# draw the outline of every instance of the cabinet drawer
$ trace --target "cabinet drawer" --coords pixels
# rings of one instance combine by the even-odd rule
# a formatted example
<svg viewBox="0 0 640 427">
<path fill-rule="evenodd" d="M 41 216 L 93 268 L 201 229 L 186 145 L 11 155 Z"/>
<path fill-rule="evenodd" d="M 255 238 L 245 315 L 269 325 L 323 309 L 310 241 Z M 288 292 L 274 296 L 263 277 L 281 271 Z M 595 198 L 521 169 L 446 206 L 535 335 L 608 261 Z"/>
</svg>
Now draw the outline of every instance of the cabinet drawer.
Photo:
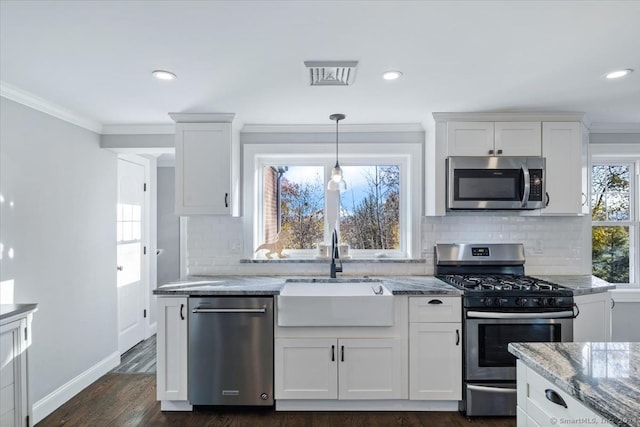
<svg viewBox="0 0 640 427">
<path fill-rule="evenodd" d="M 540 425 L 568 424 L 572 421 L 575 423 L 582 419 L 598 419 L 598 425 L 612 426 L 599 415 L 595 413 L 579 401 L 562 390 L 557 386 L 528 368 L 526 377 L 527 385 L 526 411 L 529 418 Z M 555 397 L 560 402 L 565 403 L 554 403 L 551 399 Z"/>
<path fill-rule="evenodd" d="M 426 296 L 428 297 L 409 297 L 409 322 L 461 322 L 461 297 Z"/>
</svg>

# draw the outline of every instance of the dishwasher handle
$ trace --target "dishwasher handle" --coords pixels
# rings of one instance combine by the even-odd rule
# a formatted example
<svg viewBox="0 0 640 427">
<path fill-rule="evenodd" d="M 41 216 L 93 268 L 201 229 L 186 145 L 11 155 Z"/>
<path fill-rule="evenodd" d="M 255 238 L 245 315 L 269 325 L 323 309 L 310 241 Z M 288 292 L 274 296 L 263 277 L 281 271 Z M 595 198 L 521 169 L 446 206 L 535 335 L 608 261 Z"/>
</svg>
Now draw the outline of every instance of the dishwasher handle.
<svg viewBox="0 0 640 427">
<path fill-rule="evenodd" d="M 259 313 L 263 314 L 266 313 L 266 308 L 207 308 L 194 308 L 191 313 Z"/>
</svg>

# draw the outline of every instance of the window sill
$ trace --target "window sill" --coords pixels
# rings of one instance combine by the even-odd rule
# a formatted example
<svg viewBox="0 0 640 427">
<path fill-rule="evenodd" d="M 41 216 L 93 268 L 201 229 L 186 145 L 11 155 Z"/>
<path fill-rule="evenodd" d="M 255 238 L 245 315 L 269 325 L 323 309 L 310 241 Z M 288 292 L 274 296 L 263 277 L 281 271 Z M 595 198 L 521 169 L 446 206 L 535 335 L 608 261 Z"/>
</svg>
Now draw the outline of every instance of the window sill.
<svg viewBox="0 0 640 427">
<path fill-rule="evenodd" d="M 400 264 L 405 264 L 409 263 L 414 264 L 422 264 L 426 263 L 426 259 L 414 259 L 392 258 L 359 258 L 353 259 L 347 259 L 341 260 L 343 264 L 366 263 L 377 263 Z M 323 264 L 330 263 L 331 259 L 296 259 L 287 258 L 283 259 L 241 259 L 240 264 L 261 264 L 265 263 L 288 264 L 302 263 Z"/>
</svg>

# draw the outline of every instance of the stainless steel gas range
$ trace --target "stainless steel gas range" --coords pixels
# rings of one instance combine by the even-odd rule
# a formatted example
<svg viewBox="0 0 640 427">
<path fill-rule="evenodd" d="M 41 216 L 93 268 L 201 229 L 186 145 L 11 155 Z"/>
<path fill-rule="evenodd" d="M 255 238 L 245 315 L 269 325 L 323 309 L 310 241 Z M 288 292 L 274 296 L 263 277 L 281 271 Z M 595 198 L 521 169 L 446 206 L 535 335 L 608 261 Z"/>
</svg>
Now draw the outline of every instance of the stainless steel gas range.
<svg viewBox="0 0 640 427">
<path fill-rule="evenodd" d="M 520 244 L 437 244 L 435 252 L 436 277 L 464 291 L 463 300 L 463 343 L 464 347 L 463 398 L 459 409 L 468 416 L 516 416 L 516 359 L 506 350 L 509 342 L 564 342 L 573 340 L 573 319 L 576 315 L 572 291 L 559 285 L 524 275 L 524 247 Z"/>
</svg>

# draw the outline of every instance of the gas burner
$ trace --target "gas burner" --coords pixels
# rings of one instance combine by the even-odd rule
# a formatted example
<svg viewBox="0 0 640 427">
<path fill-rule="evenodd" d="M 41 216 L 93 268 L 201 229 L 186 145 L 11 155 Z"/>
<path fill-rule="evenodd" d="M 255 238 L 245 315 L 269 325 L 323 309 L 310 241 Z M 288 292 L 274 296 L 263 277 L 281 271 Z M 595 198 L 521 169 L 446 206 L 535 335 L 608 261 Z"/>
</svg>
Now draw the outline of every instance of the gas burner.
<svg viewBox="0 0 640 427">
<path fill-rule="evenodd" d="M 563 289 L 561 286 L 542 280 L 527 276 L 523 276 L 507 274 L 476 274 L 472 275 L 456 274 L 442 275 L 444 281 L 464 290 L 475 291 L 520 291 L 525 292 L 554 291 Z"/>
</svg>

